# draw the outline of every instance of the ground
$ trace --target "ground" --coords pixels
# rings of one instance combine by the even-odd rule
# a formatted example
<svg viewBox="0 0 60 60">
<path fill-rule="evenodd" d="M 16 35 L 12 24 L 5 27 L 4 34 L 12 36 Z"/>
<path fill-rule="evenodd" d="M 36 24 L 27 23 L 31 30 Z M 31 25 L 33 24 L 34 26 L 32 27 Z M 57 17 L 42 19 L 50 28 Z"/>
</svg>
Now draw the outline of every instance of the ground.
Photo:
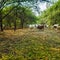
<svg viewBox="0 0 60 60">
<path fill-rule="evenodd" d="M 0 60 L 60 60 L 60 32 L 56 30 L 49 29 L 45 29 L 43 32 L 43 30 L 33 29 L 20 29 L 15 31 L 11 30 L 4 30 L 4 32 L 0 32 Z"/>
</svg>

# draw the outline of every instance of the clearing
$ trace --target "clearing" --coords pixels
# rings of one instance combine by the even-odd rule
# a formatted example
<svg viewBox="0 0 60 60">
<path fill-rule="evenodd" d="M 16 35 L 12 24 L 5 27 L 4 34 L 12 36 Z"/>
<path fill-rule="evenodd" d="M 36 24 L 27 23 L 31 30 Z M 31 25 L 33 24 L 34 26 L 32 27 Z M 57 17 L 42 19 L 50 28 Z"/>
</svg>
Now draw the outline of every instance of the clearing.
<svg viewBox="0 0 60 60">
<path fill-rule="evenodd" d="M 51 30 L 47 29 L 43 31 L 36 29 L 18 29 L 20 30 L 16 30 L 15 32 L 12 30 L 5 30 L 4 32 L 0 32 L 0 60 L 60 60 L 60 32 L 59 32 L 55 30 Z"/>
</svg>

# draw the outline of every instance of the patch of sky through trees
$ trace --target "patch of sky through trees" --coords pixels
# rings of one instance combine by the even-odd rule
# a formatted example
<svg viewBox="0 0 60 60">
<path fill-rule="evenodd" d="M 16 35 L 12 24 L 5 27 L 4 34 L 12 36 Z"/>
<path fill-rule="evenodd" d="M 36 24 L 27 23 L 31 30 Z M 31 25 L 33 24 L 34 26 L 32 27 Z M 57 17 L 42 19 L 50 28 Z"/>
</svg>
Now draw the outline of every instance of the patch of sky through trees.
<svg viewBox="0 0 60 60">
<path fill-rule="evenodd" d="M 41 15 L 42 12 L 51 6 L 56 2 L 59 0 L 36 0 L 38 1 L 34 0 L 34 3 L 30 2 L 30 4 L 28 1 L 23 3 L 21 3 L 25 6 L 30 6 L 30 7 L 35 14 L 36 16 Z M 27 3 L 29 4 L 26 4 Z"/>
</svg>

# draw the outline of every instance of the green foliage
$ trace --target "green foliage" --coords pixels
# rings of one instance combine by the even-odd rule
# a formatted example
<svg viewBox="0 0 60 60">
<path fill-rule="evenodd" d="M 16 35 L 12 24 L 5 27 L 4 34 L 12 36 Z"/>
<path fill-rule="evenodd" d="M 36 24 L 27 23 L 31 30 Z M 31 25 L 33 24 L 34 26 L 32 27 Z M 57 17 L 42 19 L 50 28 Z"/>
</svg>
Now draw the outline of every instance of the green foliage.
<svg viewBox="0 0 60 60">
<path fill-rule="evenodd" d="M 43 13 L 41 17 L 40 16 L 41 20 L 42 20 L 51 25 L 52 24 L 53 25 L 54 24 L 58 24 L 56 23 L 60 24 L 60 16 L 59 18 L 60 14 L 60 1 L 59 1 L 45 11 Z"/>
<path fill-rule="evenodd" d="M 16 25 L 17 27 L 21 27 L 22 24 L 24 28 L 25 26 L 26 28 L 27 24 L 37 23 L 36 22 L 37 18 L 34 14 L 30 8 L 25 7 L 21 6 L 18 6 L 15 8 L 4 18 L 3 23 L 5 26 L 5 27 L 10 26 L 10 27 L 14 26 L 14 21 L 16 21 Z M 7 6 L 4 8 L 2 14 L 3 12 L 3 16 L 4 16 L 16 5 L 11 4 L 13 5 Z"/>
<path fill-rule="evenodd" d="M 14 28 L 18 27 L 18 28 L 22 27 L 22 28 L 27 26 L 27 24 L 37 23 L 36 22 L 37 18 L 27 4 L 26 3 L 27 7 L 25 6 L 23 6 L 25 5 L 21 3 L 28 1 L 27 3 L 30 2 L 28 3 L 33 2 L 34 2 L 34 0 L 6 0 L 2 1 L 2 0 L 0 2 L 1 4 L 0 9 L 1 7 L 0 12 L 2 13 L 0 13 L 2 17 L 0 17 L 1 21 L 1 26 L 0 24 L 1 30 L 4 30 L 2 29 L 8 26 L 9 27 L 10 25 L 10 29 L 12 27 L 16 27 Z M 35 2 L 35 3 L 36 3 L 37 2 Z M 4 27 L 3 28 L 3 26 L 4 26 Z"/>
</svg>

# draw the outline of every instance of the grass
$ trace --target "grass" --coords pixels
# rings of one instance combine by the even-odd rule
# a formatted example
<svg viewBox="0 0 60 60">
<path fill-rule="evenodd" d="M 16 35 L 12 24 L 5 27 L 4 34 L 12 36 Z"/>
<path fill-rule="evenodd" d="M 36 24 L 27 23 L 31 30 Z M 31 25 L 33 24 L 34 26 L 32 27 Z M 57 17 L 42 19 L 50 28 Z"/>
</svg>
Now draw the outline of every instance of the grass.
<svg viewBox="0 0 60 60">
<path fill-rule="evenodd" d="M 35 29 L 18 29 L 20 30 L 16 30 L 15 32 L 12 30 L 5 30 L 4 32 L 0 32 L 0 60 L 60 60 L 60 32 L 53 30 L 51 30 L 47 29 L 43 31 Z"/>
</svg>

